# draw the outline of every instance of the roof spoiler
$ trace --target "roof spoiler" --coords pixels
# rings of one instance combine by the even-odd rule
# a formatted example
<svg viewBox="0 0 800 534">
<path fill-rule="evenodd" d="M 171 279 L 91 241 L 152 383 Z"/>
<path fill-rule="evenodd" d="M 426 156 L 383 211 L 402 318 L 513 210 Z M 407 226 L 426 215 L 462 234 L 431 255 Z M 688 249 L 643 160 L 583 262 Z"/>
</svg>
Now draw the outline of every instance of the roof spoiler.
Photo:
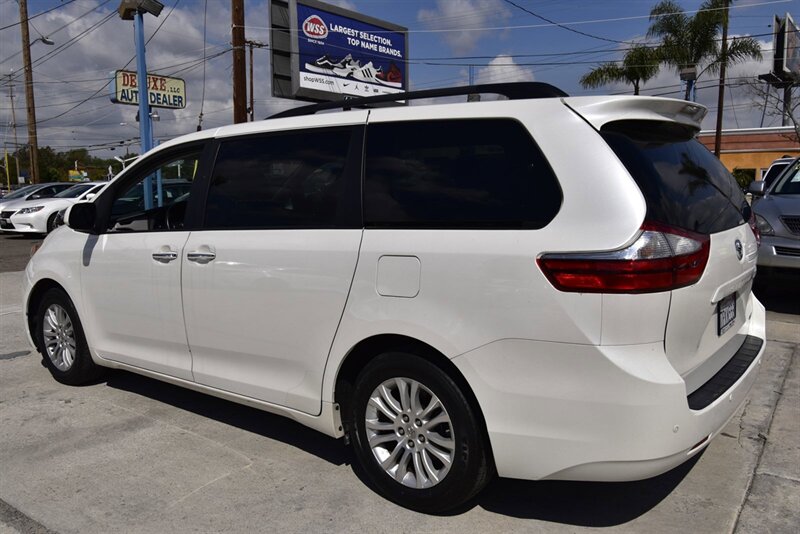
<svg viewBox="0 0 800 534">
<path fill-rule="evenodd" d="M 639 120 L 675 122 L 689 127 L 696 131 L 700 131 L 700 125 L 708 110 L 705 106 L 693 102 L 667 98 L 639 96 L 627 96 L 607 97 L 576 97 L 562 99 L 565 104 L 599 131 L 606 123 L 624 120 Z"/>
</svg>

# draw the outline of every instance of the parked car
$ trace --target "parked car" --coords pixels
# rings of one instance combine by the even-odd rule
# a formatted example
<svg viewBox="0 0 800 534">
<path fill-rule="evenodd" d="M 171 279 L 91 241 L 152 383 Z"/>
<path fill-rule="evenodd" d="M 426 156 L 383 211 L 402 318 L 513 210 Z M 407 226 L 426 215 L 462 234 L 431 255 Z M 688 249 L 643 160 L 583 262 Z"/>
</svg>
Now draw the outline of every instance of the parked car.
<svg viewBox="0 0 800 534">
<path fill-rule="evenodd" d="M 57 194 L 75 185 L 74 183 L 62 182 L 36 184 L 24 187 L 5 197 L 0 200 L 0 230 L 5 231 L 10 231 L 15 229 L 10 221 L 11 216 L 15 213 L 17 205 L 22 205 L 29 201 L 40 200 L 54 197 Z"/>
<path fill-rule="evenodd" d="M 279 414 L 350 443 L 370 486 L 399 504 L 421 511 L 445 511 L 470 499 L 494 476 L 533 479 L 625 481 L 651 477 L 675 467 L 703 450 L 745 401 L 765 349 L 765 310 L 751 292 L 758 252 L 748 204 L 732 175 L 694 138 L 706 110 L 696 103 L 653 97 L 600 96 L 571 98 L 549 84 L 529 83 L 402 93 L 403 100 L 499 91 L 510 100 L 360 109 L 398 96 L 384 96 L 299 108 L 264 121 L 193 133 L 158 146 L 120 174 L 94 201 L 70 206 L 64 226 L 47 238 L 26 267 L 24 304 L 29 335 L 56 381 L 83 384 L 107 367 L 124 369 Z M 188 195 L 144 208 L 129 199 L 159 172 L 192 182 Z M 316 114 L 339 105 L 354 110 Z"/>
<path fill-rule="evenodd" d="M 3 209 L 3 230 L 7 232 L 48 234 L 56 227 L 55 220 L 59 211 L 78 201 L 92 199 L 107 182 L 88 182 L 75 184 L 52 197 L 25 201 L 21 200 L 5 205 Z"/>
<path fill-rule="evenodd" d="M 758 265 L 760 269 L 782 268 L 787 269 L 800 269 L 800 158 L 796 158 L 786 167 L 784 171 L 773 183 L 771 187 L 766 187 L 763 183 L 755 182 L 751 184 L 750 191 L 754 196 L 753 209 L 761 237 L 761 243 L 758 256 Z"/>
<path fill-rule="evenodd" d="M 22 187 L 0 199 L 0 209 L 5 209 L 5 204 L 12 201 L 29 200 L 47 198 L 51 198 L 61 191 L 75 185 L 74 183 L 64 182 L 52 182 L 50 183 L 33 184 Z"/>
</svg>

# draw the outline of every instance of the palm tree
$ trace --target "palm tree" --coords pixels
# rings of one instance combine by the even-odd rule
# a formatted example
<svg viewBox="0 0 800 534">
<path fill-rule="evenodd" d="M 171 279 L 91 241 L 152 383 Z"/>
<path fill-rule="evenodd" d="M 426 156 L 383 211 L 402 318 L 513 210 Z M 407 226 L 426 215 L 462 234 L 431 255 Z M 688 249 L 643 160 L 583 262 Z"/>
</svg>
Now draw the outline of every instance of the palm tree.
<svg viewBox="0 0 800 534">
<path fill-rule="evenodd" d="M 662 61 L 680 71 L 684 69 L 696 69 L 705 64 L 693 80 L 688 80 L 684 99 L 689 100 L 697 78 L 706 71 L 712 74 L 717 73 L 723 62 L 729 66 L 749 58 L 761 59 L 761 50 L 757 41 L 749 37 L 734 38 L 729 44 L 724 59 L 721 50 L 721 42 L 718 35 L 726 14 L 724 0 L 706 0 L 701 6 L 699 11 L 692 16 L 687 16 L 674 0 L 663 0 L 652 9 L 650 15 L 651 24 L 647 36 L 661 39 L 659 50 Z"/>
<path fill-rule="evenodd" d="M 659 69 L 659 59 L 655 49 L 644 45 L 635 45 L 628 50 L 621 64 L 613 63 L 605 63 L 595 68 L 580 79 L 582 86 L 586 88 L 595 88 L 605 85 L 618 82 L 625 82 L 633 85 L 635 95 L 639 94 L 640 84 L 643 84 L 656 75 Z"/>
</svg>

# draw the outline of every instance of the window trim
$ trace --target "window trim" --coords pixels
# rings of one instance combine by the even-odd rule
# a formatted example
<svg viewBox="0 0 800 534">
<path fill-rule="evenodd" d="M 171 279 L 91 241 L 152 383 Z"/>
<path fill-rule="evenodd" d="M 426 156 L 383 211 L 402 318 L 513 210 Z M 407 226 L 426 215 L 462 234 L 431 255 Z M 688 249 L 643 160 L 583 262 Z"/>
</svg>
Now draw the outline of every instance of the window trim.
<svg viewBox="0 0 800 534">
<path fill-rule="evenodd" d="M 363 159 L 366 124 L 360 123 L 306 128 L 280 130 L 214 138 L 212 145 L 213 158 L 208 166 L 209 172 L 205 174 L 202 192 L 202 203 L 199 210 L 196 230 L 211 231 L 294 230 L 326 230 L 363 229 L 363 216 L 361 186 L 364 164 Z M 207 201 L 217 163 L 221 145 L 228 142 L 263 138 L 284 135 L 300 135 L 324 132 L 331 129 L 344 130 L 351 130 L 341 180 L 343 180 L 341 196 L 338 203 L 336 219 L 332 225 L 288 226 L 219 227 L 206 225 Z"/>
</svg>

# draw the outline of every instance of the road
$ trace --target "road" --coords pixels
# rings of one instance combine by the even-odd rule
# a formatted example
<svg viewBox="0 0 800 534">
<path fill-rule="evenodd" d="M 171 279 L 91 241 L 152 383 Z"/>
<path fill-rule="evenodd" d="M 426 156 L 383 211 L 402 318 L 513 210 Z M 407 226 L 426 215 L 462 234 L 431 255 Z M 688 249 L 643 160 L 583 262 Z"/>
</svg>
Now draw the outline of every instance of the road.
<svg viewBox="0 0 800 534">
<path fill-rule="evenodd" d="M 800 283 L 761 281 L 768 307 L 768 348 L 758 378 L 745 406 L 699 458 L 659 477 L 640 482 L 611 484 L 496 480 L 473 502 L 449 516 L 423 515 L 400 508 L 371 492 L 351 465 L 351 452 L 344 444 L 279 417 L 124 372 L 113 372 L 97 384 L 76 388 L 55 383 L 24 339 L 20 299 L 21 273 L 32 239 L 2 236 L 0 244 L 0 292 L 0 533 L 27 532 L 89 533 L 126 532 L 435 532 L 578 532 L 602 529 L 614 532 L 794 532 L 800 521 L 800 311 Z M 790 292 L 783 283 L 796 284 Z"/>
</svg>

